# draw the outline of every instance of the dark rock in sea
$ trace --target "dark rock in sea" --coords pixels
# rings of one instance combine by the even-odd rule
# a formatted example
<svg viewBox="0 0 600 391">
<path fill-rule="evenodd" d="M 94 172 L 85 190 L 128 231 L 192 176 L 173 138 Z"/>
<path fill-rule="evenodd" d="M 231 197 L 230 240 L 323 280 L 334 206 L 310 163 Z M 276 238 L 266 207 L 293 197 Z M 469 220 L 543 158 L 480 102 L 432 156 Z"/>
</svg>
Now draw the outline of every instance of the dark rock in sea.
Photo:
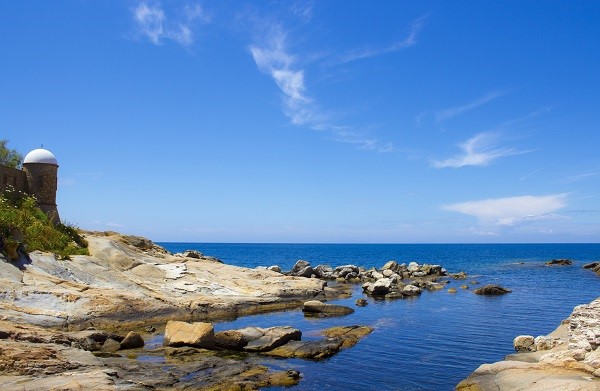
<svg viewBox="0 0 600 391">
<path fill-rule="evenodd" d="M 592 270 L 594 272 L 599 275 L 600 275 L 600 262 L 591 262 L 593 263 L 589 263 L 583 266 L 583 268 Z"/>
<path fill-rule="evenodd" d="M 312 300 L 304 303 L 302 310 L 305 316 L 326 317 L 331 317 L 344 316 L 353 313 L 355 309 L 341 305 L 329 304 L 316 300 Z"/>
<path fill-rule="evenodd" d="M 463 271 L 459 271 L 461 272 L 450 274 L 452 277 L 452 278 L 456 280 L 460 280 L 467 279 L 467 274 Z"/>
<path fill-rule="evenodd" d="M 474 291 L 475 294 L 482 295 L 501 295 L 512 292 L 511 290 L 498 285 L 490 284 L 489 284 L 475 290 Z"/>
<path fill-rule="evenodd" d="M 560 266 L 568 266 L 572 264 L 572 260 L 568 259 L 553 259 L 553 260 L 545 262 L 546 265 L 551 266 L 555 265 Z"/>
<path fill-rule="evenodd" d="M 356 306 L 363 307 L 368 305 L 368 301 L 364 298 L 360 298 L 355 301 Z"/>
<path fill-rule="evenodd" d="M 143 347 L 145 343 L 142 337 L 139 333 L 131 331 L 125 337 L 121 342 L 120 347 L 122 349 L 134 349 Z"/>
</svg>

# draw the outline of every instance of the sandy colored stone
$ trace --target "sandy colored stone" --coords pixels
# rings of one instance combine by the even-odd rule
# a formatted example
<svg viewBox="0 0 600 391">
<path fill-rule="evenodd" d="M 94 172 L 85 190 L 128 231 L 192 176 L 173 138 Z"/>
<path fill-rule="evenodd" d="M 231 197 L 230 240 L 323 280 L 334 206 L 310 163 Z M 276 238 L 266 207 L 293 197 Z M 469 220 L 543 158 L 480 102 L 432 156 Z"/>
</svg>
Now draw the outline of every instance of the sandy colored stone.
<svg viewBox="0 0 600 391">
<path fill-rule="evenodd" d="M 178 347 L 176 346 L 191 346 L 201 348 L 210 348 L 214 347 L 214 329 L 212 323 L 198 322 L 190 323 L 179 321 L 169 321 L 166 325 L 163 344 L 166 346 Z"/>
</svg>

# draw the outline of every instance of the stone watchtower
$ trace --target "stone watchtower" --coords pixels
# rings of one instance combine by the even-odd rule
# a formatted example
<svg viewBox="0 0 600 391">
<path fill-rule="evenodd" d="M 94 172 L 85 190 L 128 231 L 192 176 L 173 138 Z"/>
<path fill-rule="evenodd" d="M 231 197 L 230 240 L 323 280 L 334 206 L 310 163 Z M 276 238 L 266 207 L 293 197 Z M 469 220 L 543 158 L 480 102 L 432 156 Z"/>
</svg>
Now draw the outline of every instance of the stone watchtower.
<svg viewBox="0 0 600 391">
<path fill-rule="evenodd" d="M 39 208 L 43 211 L 55 222 L 60 222 L 56 201 L 58 164 L 54 155 L 47 150 L 39 148 L 29 152 L 25 157 L 23 162 L 22 169 L 25 173 L 29 189 L 29 193 L 37 198 Z"/>
</svg>

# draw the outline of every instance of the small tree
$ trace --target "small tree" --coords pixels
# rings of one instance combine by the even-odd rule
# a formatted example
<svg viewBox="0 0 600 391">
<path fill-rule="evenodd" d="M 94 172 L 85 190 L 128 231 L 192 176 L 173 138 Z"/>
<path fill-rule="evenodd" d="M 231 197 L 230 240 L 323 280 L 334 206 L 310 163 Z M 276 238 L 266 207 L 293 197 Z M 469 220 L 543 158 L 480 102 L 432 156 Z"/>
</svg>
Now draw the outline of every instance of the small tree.
<svg viewBox="0 0 600 391">
<path fill-rule="evenodd" d="M 13 149 L 9 149 L 7 146 L 8 140 L 0 140 L 0 164 L 10 167 L 15 168 L 19 168 L 23 161 L 23 156 L 17 151 Z"/>
</svg>

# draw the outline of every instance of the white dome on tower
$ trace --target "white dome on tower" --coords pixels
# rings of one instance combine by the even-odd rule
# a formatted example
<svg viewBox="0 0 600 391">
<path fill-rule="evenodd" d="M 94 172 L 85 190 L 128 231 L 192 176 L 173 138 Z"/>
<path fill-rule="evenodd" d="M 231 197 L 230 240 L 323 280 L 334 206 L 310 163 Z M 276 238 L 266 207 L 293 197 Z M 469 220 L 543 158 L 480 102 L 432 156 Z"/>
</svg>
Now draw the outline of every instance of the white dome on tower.
<svg viewBox="0 0 600 391">
<path fill-rule="evenodd" d="M 29 163 L 36 163 L 49 164 L 58 165 L 56 158 L 51 152 L 45 149 L 40 148 L 30 151 L 25 157 L 23 162 L 24 164 Z"/>
</svg>

